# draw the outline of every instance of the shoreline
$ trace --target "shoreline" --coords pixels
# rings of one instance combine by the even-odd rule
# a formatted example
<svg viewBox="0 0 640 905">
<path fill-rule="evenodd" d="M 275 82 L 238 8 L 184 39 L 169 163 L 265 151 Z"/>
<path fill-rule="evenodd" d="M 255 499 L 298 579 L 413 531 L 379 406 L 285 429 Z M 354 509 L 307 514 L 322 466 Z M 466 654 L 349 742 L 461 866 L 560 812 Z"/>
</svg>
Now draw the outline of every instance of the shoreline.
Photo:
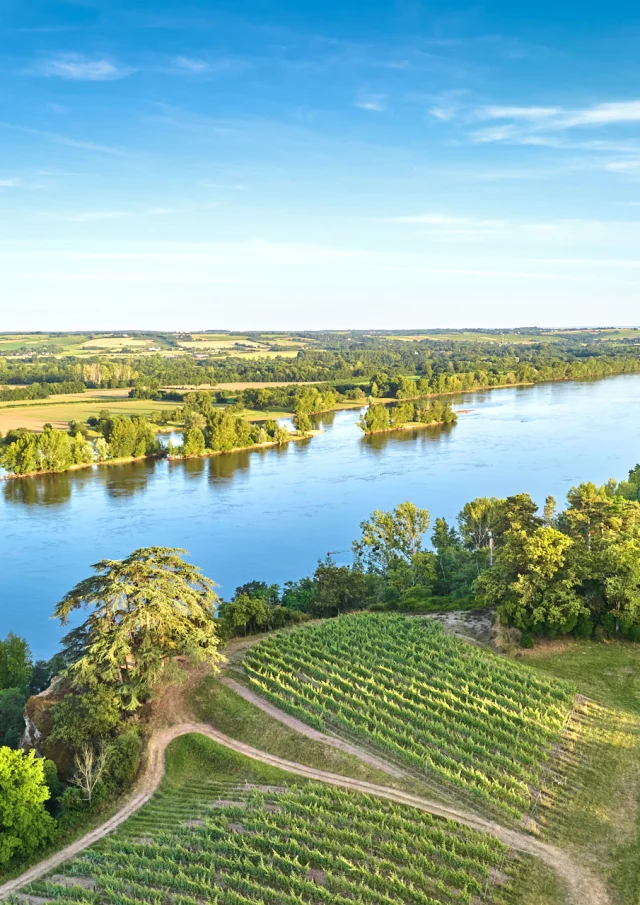
<svg viewBox="0 0 640 905">
<path fill-rule="evenodd" d="M 363 431 L 364 437 L 375 435 L 397 432 L 416 430 L 432 427 L 443 426 L 448 423 L 453 425 L 457 422 L 433 421 L 435 422 L 406 422 L 400 425 L 371 431 Z"/>
<path fill-rule="evenodd" d="M 157 460 L 178 461 L 191 460 L 246 451 L 252 451 L 286 445 L 290 442 L 301 441 L 323 433 L 323 430 L 313 430 L 302 435 L 290 434 L 289 438 L 281 443 L 273 441 L 225 450 L 207 451 L 202 454 L 193 456 L 170 455 L 159 453 L 134 457 L 125 457 L 72 465 L 61 471 L 39 471 L 21 474 L 12 474 L 0 475 L 0 482 L 45 476 L 57 475 L 104 466 L 111 466 L 128 464 L 148 460 Z"/>
</svg>

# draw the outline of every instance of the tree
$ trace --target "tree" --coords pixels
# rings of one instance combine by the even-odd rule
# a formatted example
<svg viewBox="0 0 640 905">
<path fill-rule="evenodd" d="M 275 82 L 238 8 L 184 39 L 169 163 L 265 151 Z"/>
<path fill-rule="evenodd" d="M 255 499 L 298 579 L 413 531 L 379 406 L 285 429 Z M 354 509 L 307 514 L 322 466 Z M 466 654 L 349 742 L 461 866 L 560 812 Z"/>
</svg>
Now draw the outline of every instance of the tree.
<svg viewBox="0 0 640 905">
<path fill-rule="evenodd" d="M 30 649 L 26 640 L 10 632 L 4 640 L 0 640 L 0 689 L 12 688 L 26 691 L 33 671 L 33 666 Z"/>
<path fill-rule="evenodd" d="M 199 427 L 194 427 L 187 430 L 183 433 L 183 443 L 182 454 L 186 457 L 194 457 L 204 455 L 206 447 L 204 433 Z"/>
<path fill-rule="evenodd" d="M 303 412 L 299 412 L 294 415 L 293 420 L 293 424 L 295 428 L 299 433 L 304 435 L 312 433 L 313 426 L 309 415 Z"/>
<path fill-rule="evenodd" d="M 335 616 L 347 611 L 364 608 L 372 602 L 371 588 L 366 575 L 357 569 L 346 566 L 336 566 L 329 556 L 323 561 L 319 562 L 314 575 L 314 580 L 316 587 L 316 592 L 311 604 L 311 615 L 318 617 Z"/>
<path fill-rule="evenodd" d="M 551 495 L 546 497 L 543 513 L 543 524 L 548 527 L 553 527 L 556 525 L 557 517 L 556 513 L 557 505 L 555 498 Z"/>
<path fill-rule="evenodd" d="M 220 659 L 213 612 L 218 599 L 214 591 L 215 584 L 204 576 L 198 568 L 187 563 L 179 556 L 186 551 L 170 548 L 150 547 L 138 549 L 123 560 L 104 560 L 93 566 L 96 574 L 80 582 L 56 606 L 54 616 L 66 624 L 72 611 L 82 608 L 92 611 L 73 638 L 78 645 L 77 657 L 67 669 L 67 674 L 76 687 L 94 687 L 104 682 L 115 689 L 124 708 L 133 711 L 149 696 L 166 663 L 179 655 L 190 655 L 215 667 Z"/>
<path fill-rule="evenodd" d="M 0 689 L 0 746 L 7 746 L 13 748 L 18 747 L 25 728 L 24 709 L 26 701 L 26 695 L 18 689 L 14 688 Z"/>
<path fill-rule="evenodd" d="M 244 635 L 266 630 L 271 624 L 271 610 L 265 597 L 251 597 L 247 594 L 241 593 L 235 597 L 233 601 L 223 604 L 220 610 L 219 618 L 224 633 L 228 638 L 240 634 Z"/>
<path fill-rule="evenodd" d="M 120 699 L 111 686 L 99 685 L 80 694 L 75 693 L 66 694 L 52 709 L 53 728 L 50 734 L 51 740 L 61 742 L 71 749 L 77 751 L 86 746 L 99 744 L 111 735 L 121 722 Z"/>
<path fill-rule="evenodd" d="M 366 410 L 361 416 L 357 423 L 359 428 L 366 434 L 390 430 L 391 424 L 390 414 L 387 405 L 380 403 L 371 403 Z"/>
<path fill-rule="evenodd" d="M 527 631 L 569 632 L 574 628 L 580 616 L 587 611 L 577 591 L 579 579 L 569 553 L 573 545 L 572 539 L 552 527 L 538 527 L 531 533 L 521 530 L 508 531 L 503 544 L 497 553 L 494 567 L 483 572 L 475 582 L 476 594 L 488 605 L 497 605 L 499 614 L 510 624 Z"/>
<path fill-rule="evenodd" d="M 35 758 L 35 752 L 15 751 L 3 746 L 0 750 L 0 865 L 6 865 L 13 857 L 28 855 L 53 837 L 55 822 L 45 809 L 45 803 L 51 795 L 45 780 L 44 760 Z"/>
<path fill-rule="evenodd" d="M 466 503 L 458 516 L 460 534 L 467 549 L 476 551 L 489 545 L 489 539 L 498 522 L 502 501 L 497 498 L 480 497 Z"/>
<path fill-rule="evenodd" d="M 265 581 L 253 580 L 236 587 L 234 594 L 234 601 L 241 595 L 247 595 L 251 597 L 257 597 L 265 599 L 270 605 L 275 606 L 279 603 L 280 597 L 280 590 L 278 584 L 274 584 L 268 585 Z"/>
<path fill-rule="evenodd" d="M 369 519 L 361 523 L 362 536 L 360 540 L 353 543 L 356 564 L 383 576 L 400 561 L 413 566 L 415 555 L 423 553 L 423 537 L 430 524 L 430 516 L 428 510 L 419 508 L 408 501 L 400 504 L 390 512 L 375 510 Z"/>
<path fill-rule="evenodd" d="M 94 792 L 106 769 L 109 756 L 109 749 L 104 744 L 95 748 L 91 745 L 84 745 L 74 756 L 74 774 L 70 782 L 80 789 L 83 798 L 91 808 Z"/>
</svg>

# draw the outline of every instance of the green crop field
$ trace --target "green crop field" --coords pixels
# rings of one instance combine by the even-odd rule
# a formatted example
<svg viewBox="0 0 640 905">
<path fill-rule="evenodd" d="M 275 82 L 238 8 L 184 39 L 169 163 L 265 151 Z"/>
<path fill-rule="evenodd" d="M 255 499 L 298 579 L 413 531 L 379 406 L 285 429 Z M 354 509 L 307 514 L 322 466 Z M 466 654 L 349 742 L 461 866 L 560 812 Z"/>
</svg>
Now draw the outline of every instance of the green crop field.
<svg viewBox="0 0 640 905">
<path fill-rule="evenodd" d="M 414 809 L 353 792 L 308 782 L 228 753 L 202 736 L 186 736 L 173 743 L 168 753 L 169 770 L 162 787 L 152 800 L 120 829 L 44 879 L 26 888 L 26 901 L 55 902 L 64 905 L 84 903 L 203 905 L 354 905 L 469 905 L 480 902 L 490 905 L 504 902 L 513 865 L 500 841 Z"/>
<path fill-rule="evenodd" d="M 378 747 L 446 787 L 473 799 L 477 804 L 517 819 L 528 813 L 542 781 L 551 746 L 557 743 L 572 706 L 574 690 L 569 684 L 540 675 L 446 635 L 435 621 L 383 614 L 352 615 L 283 633 L 266 640 L 248 652 L 244 665 L 253 686 L 280 707 L 311 724 L 368 739 Z"/>
</svg>

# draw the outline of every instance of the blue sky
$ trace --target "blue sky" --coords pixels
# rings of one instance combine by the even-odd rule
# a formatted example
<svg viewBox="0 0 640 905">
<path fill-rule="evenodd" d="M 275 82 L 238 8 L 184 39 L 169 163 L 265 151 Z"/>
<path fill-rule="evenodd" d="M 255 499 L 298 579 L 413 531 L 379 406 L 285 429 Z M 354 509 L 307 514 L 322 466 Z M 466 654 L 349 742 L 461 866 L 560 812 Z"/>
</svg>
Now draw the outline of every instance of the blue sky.
<svg viewBox="0 0 640 905">
<path fill-rule="evenodd" d="M 640 323 L 640 13 L 629 3 L 488 2 L 484 4 L 313 0 L 254 2 L 11 2 L 0 0 L 0 329 L 431 327 Z"/>
</svg>

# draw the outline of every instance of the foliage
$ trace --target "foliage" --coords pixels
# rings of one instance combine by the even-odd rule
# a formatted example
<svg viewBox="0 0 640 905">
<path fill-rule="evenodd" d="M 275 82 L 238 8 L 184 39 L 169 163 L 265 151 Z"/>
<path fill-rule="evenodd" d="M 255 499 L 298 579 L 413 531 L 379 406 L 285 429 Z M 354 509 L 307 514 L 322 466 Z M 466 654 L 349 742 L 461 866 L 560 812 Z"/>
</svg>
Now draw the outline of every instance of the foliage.
<svg viewBox="0 0 640 905">
<path fill-rule="evenodd" d="M 421 401 L 407 401 L 394 406 L 388 406 L 381 403 L 372 403 L 358 421 L 358 426 L 367 434 L 396 430 L 408 425 L 447 425 L 456 423 L 457 417 L 450 404 L 436 399 L 427 402 Z"/>
<path fill-rule="evenodd" d="M 121 722 L 121 708 L 119 695 L 108 685 L 98 685 L 81 693 L 68 693 L 52 709 L 53 728 L 50 735 L 51 741 L 59 741 L 75 752 L 86 746 L 98 745 L 110 736 Z"/>
<path fill-rule="evenodd" d="M 18 748 L 24 731 L 24 709 L 27 698 L 23 692 L 15 687 L 14 688 L 0 689 L 0 746 L 7 746 L 13 748 Z"/>
<path fill-rule="evenodd" d="M 26 692 L 32 675 L 33 667 L 30 649 L 26 640 L 10 632 L 4 640 L 0 639 L 0 689 L 16 689 Z"/>
<path fill-rule="evenodd" d="M 186 654 L 215 666 L 219 659 L 213 610 L 217 599 L 212 581 L 202 575 L 198 568 L 187 563 L 179 556 L 183 551 L 171 548 L 152 547 L 138 549 L 122 561 L 104 560 L 94 565 L 95 575 L 82 581 L 71 590 L 56 607 L 54 615 L 66 624 L 71 613 L 80 608 L 92 610 L 80 629 L 70 633 L 69 642 L 78 644 L 79 650 L 71 657 L 73 661 L 66 673 L 77 688 L 94 687 L 103 684 L 114 689 L 125 709 L 135 711 L 150 694 L 166 663 L 176 656 Z"/>
<path fill-rule="evenodd" d="M 14 751 L 7 747 L 0 747 L 0 865 L 5 865 L 14 857 L 29 854 L 51 839 L 55 828 L 55 822 L 45 809 L 45 802 L 49 799 L 50 793 L 45 781 L 44 760 L 36 758 L 34 752 Z"/>
</svg>

